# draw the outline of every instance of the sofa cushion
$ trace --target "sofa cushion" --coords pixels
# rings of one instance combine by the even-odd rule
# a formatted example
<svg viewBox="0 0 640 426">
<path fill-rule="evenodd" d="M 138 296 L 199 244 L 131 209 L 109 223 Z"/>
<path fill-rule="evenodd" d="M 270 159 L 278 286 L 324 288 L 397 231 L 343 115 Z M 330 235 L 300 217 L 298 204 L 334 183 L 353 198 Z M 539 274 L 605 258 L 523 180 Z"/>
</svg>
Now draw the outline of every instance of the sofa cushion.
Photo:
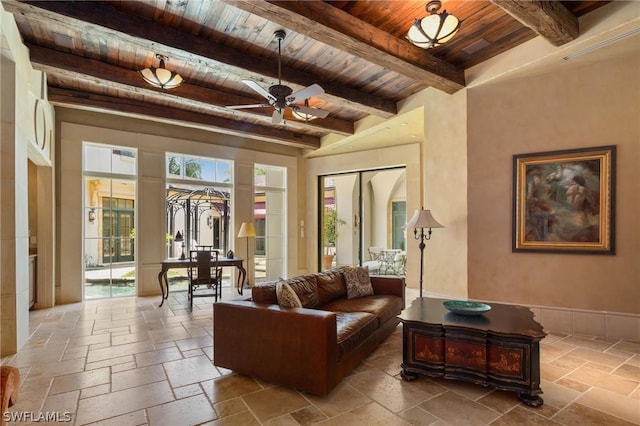
<svg viewBox="0 0 640 426">
<path fill-rule="evenodd" d="M 396 316 L 402 311 L 402 298 L 397 296 L 387 295 L 373 295 L 360 298 L 352 299 L 342 298 L 336 299 L 320 307 L 322 310 L 336 312 L 365 312 L 373 314 L 378 320 L 377 327 Z"/>
<path fill-rule="evenodd" d="M 282 280 L 276 284 L 276 291 L 278 306 L 286 308 L 298 308 L 303 306 L 295 291 L 291 287 L 286 281 Z"/>
<path fill-rule="evenodd" d="M 332 300 L 346 295 L 346 287 L 343 275 L 338 269 L 332 269 L 316 274 L 316 278 L 318 291 L 319 304 L 322 305 Z"/>
<path fill-rule="evenodd" d="M 337 331 L 338 355 L 338 360 L 340 360 L 356 348 L 376 331 L 378 327 L 376 317 L 370 313 L 362 312 L 340 312 L 336 313 Z"/>
<path fill-rule="evenodd" d="M 265 283 L 257 284 L 252 287 L 252 299 L 255 303 L 278 304 L 276 293 L 276 282 L 269 282 Z"/>
<path fill-rule="evenodd" d="M 350 299 L 373 295 L 373 288 L 370 281 L 368 269 L 360 266 L 353 267 L 348 267 L 344 269 L 344 276 L 347 292 L 347 297 Z"/>
<path fill-rule="evenodd" d="M 316 278 L 316 274 L 310 274 L 291 278 L 286 280 L 287 284 L 289 284 L 300 300 L 304 308 L 312 308 L 317 307 L 319 303 L 318 294 L 318 288 Z"/>
</svg>

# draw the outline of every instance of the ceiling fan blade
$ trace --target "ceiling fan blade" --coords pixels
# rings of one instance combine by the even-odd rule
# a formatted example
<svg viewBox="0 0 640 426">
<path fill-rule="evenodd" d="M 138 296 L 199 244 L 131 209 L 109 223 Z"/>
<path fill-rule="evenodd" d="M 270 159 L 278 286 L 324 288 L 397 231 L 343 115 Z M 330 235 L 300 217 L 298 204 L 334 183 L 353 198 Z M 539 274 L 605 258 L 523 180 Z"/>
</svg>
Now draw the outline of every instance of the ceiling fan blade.
<svg viewBox="0 0 640 426">
<path fill-rule="evenodd" d="M 275 102 L 276 98 L 272 95 L 265 89 L 262 87 L 256 82 L 252 80 L 244 79 L 246 80 L 242 80 L 245 84 L 260 94 L 271 102 Z"/>
<path fill-rule="evenodd" d="M 315 116 L 319 118 L 326 118 L 329 114 L 329 112 L 324 110 L 313 108 L 308 107 L 303 105 L 290 105 L 290 108 L 303 114 L 307 114 Z"/>
<path fill-rule="evenodd" d="M 257 104 L 239 105 L 227 106 L 224 108 L 231 109 L 236 109 L 255 108 L 262 108 L 271 107 L 271 105 L 267 103 L 262 103 L 264 104 Z"/>
<path fill-rule="evenodd" d="M 316 84 L 313 84 L 292 94 L 287 98 L 287 103 L 289 104 L 293 103 L 297 101 L 301 101 L 320 94 L 324 93 L 324 89 L 320 85 Z"/>
<path fill-rule="evenodd" d="M 276 125 L 281 123 L 283 116 L 283 111 L 284 110 L 280 109 L 281 110 L 275 109 L 272 116 L 272 124 Z"/>
</svg>

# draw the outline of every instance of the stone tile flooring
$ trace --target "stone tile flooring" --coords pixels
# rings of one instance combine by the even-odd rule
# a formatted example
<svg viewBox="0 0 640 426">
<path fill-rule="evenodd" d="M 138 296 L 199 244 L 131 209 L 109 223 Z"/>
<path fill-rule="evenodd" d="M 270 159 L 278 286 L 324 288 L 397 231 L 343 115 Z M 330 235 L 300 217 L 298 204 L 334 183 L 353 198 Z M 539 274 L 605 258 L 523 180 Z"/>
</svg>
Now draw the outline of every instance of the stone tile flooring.
<svg viewBox="0 0 640 426">
<path fill-rule="evenodd" d="M 41 424 L 46 415 L 51 420 L 70 418 L 73 424 L 130 425 L 341 425 L 623 425 L 640 424 L 640 343 L 550 333 L 541 343 L 541 371 L 544 406 L 532 409 L 518 402 L 515 394 L 462 382 L 423 378 L 407 383 L 400 378 L 401 348 L 401 326 L 326 397 L 321 398 L 261 382 L 212 365 L 212 299 L 196 299 L 193 314 L 187 310 L 186 293 L 173 293 L 163 308 L 158 308 L 159 297 L 98 300 L 31 312 L 31 339 L 17 355 L 3 358 L 2 363 L 19 367 L 23 381 L 18 402 L 10 411 L 22 421 L 9 424 Z M 230 288 L 224 298 L 230 297 Z"/>
</svg>

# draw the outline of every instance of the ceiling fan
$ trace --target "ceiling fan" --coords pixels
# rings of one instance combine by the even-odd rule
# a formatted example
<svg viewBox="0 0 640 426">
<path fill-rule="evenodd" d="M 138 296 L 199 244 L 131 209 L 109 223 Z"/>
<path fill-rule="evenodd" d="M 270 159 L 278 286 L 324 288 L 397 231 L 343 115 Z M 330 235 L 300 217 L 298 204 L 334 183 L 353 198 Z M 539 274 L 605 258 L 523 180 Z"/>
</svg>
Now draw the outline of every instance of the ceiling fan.
<svg viewBox="0 0 640 426">
<path fill-rule="evenodd" d="M 298 112 L 304 115 L 324 118 L 328 116 L 329 112 L 319 109 L 308 107 L 308 99 L 314 96 L 324 93 L 324 89 L 319 84 L 313 84 L 294 93 L 291 87 L 282 84 L 281 77 L 281 41 L 285 38 L 286 34 L 284 30 L 278 30 L 273 34 L 278 43 L 278 83 L 269 87 L 268 92 L 255 81 L 246 79 L 242 80 L 249 87 L 266 98 L 267 103 L 257 104 L 226 106 L 231 109 L 274 107 L 274 111 L 272 117 L 272 124 L 278 124 L 282 121 L 285 108 L 288 108 L 294 112 Z M 295 102 L 304 102 L 304 105 L 299 105 Z"/>
</svg>

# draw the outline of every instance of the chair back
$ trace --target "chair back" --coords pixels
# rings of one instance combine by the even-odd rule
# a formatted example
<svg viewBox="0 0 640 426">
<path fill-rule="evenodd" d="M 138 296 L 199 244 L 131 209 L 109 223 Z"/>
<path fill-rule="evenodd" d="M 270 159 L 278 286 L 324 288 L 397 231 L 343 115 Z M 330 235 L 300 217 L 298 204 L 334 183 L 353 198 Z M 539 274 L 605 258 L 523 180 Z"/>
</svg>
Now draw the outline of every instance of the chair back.
<svg viewBox="0 0 640 426">
<path fill-rule="evenodd" d="M 193 282 L 196 278 L 198 282 L 204 283 L 208 281 L 214 281 L 219 278 L 218 274 L 219 270 L 218 263 L 219 252 L 209 248 L 201 247 L 196 250 L 191 250 L 190 253 L 191 264 L 189 272 L 190 278 Z"/>
</svg>

